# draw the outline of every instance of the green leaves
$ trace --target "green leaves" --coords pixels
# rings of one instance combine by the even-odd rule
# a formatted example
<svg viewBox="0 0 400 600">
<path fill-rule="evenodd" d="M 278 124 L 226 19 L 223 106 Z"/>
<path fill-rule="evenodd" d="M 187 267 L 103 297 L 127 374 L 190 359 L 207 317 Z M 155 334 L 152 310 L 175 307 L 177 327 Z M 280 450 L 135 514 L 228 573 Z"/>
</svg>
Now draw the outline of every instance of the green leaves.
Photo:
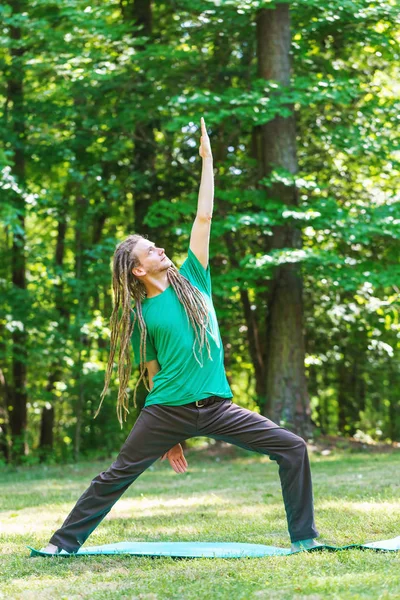
<svg viewBox="0 0 400 600">
<path fill-rule="evenodd" d="M 115 245 L 140 225 L 156 240 L 161 239 L 171 257 L 184 258 L 196 209 L 201 167 L 198 153 L 200 116 L 205 116 L 214 156 L 215 190 L 210 252 L 215 302 L 232 376 L 249 402 L 248 375 L 254 378 L 254 366 L 249 355 L 243 290 L 247 293 L 263 350 L 267 342 L 268 299 L 277 269 L 290 264 L 304 280 L 305 328 L 309 354 L 325 358 L 312 374 L 310 394 L 315 398 L 330 398 L 324 410 L 336 432 L 337 360 L 346 345 L 355 356 L 362 354 L 363 401 L 371 403 L 389 369 L 375 347 L 360 353 L 359 328 L 398 351 L 398 312 L 387 325 L 388 305 L 399 282 L 400 162 L 398 134 L 399 117 L 397 44 L 399 5 L 391 0 L 296 0 L 290 3 L 292 35 L 291 55 L 292 73 L 289 87 L 260 77 L 257 50 L 257 11 L 273 9 L 279 2 L 183 0 L 175 12 L 165 3 L 152 3 L 152 25 L 145 30 L 131 3 L 39 1 L 17 14 L 8 4 L 0 7 L 2 20 L 0 161 L 1 279 L 8 286 L 1 307 L 5 356 L 12 356 L 11 322 L 25 323 L 29 336 L 28 394 L 40 403 L 54 399 L 46 389 L 54 355 L 62 367 L 56 378 L 66 386 L 58 406 L 60 419 L 74 440 L 74 408 L 86 381 L 91 385 L 83 411 L 83 424 L 93 435 L 92 410 L 100 395 L 108 348 L 107 327 L 98 323 L 98 312 L 107 320 L 113 310 L 110 265 Z M 294 115 L 296 127 L 292 172 L 279 165 L 267 165 L 268 148 L 275 139 L 265 137 L 265 124 Z M 17 290 L 12 280 L 13 258 L 12 245 L 25 226 L 27 291 Z M 380 315 L 367 300 L 349 320 L 342 308 L 362 296 L 363 289 L 382 303 Z M 23 74 L 23 103 L 14 105 L 9 96 L 11 73 Z M 119 434 L 109 423 L 114 417 L 114 401 L 110 396 L 102 426 L 110 427 L 110 448 Z M 11 38 L 11 26 L 21 26 L 21 39 Z M 24 152 L 24 179 L 15 167 Z M 12 362 L 5 366 L 6 381 L 12 377 Z M 35 432 L 39 431 L 39 417 L 33 414 Z M 14 125 L 24 123 L 23 136 Z M 10 53 L 18 48 L 24 50 L 18 57 Z M 273 234 L 283 234 L 278 244 Z"/>
</svg>

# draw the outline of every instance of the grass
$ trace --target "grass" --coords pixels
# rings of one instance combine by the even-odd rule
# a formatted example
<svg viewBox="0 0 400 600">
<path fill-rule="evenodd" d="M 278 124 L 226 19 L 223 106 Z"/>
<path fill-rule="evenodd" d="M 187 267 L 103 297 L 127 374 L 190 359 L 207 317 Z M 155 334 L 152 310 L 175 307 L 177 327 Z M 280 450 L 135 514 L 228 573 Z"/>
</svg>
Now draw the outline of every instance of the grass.
<svg viewBox="0 0 400 600">
<path fill-rule="evenodd" d="M 176 559 L 167 557 L 99 556 L 60 558 L 30 558 L 26 544 L 39 548 L 46 544 L 52 532 L 59 527 L 92 478 L 111 464 L 111 459 L 60 466 L 23 467 L 0 472 L 0 599 L 126 599 L 134 600 L 197 599 L 249 600 L 256 599 L 392 599 L 400 596 L 400 554 L 355 550 L 336 552 L 302 553 L 290 556 L 238 559 Z M 159 461 L 132 485 L 86 542 L 86 546 L 121 541 L 237 541 L 290 547 L 276 463 L 263 456 L 230 446 L 229 452 L 214 456 L 199 447 L 186 450 L 189 467 L 185 474 L 176 474 L 167 463 Z M 320 533 L 319 541 L 334 545 L 342 545 L 387 539 L 400 535 L 400 452 L 370 454 L 335 450 L 326 456 L 310 451 L 317 527 Z"/>
</svg>

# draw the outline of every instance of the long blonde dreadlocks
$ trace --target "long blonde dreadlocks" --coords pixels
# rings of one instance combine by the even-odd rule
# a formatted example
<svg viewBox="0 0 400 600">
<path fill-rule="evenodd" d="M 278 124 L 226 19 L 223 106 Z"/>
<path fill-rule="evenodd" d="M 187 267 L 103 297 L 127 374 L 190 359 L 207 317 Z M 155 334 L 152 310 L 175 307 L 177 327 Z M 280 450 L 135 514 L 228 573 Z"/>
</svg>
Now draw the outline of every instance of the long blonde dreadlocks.
<svg viewBox="0 0 400 600">
<path fill-rule="evenodd" d="M 135 247 L 139 240 L 148 237 L 136 234 L 129 236 L 116 247 L 113 258 L 112 286 L 114 294 L 113 309 L 110 319 L 111 336 L 110 341 L 110 351 L 105 378 L 105 384 L 101 396 L 101 401 L 94 418 L 98 415 L 110 382 L 114 364 L 114 358 L 119 337 L 120 343 L 118 359 L 118 366 L 119 388 L 117 402 L 117 415 L 122 429 L 122 410 L 125 410 L 125 422 L 128 411 L 129 398 L 126 391 L 131 373 L 131 353 L 130 340 L 136 320 L 138 320 L 141 332 L 139 365 L 140 375 L 134 390 L 134 405 L 136 409 L 136 393 L 139 383 L 143 378 L 146 389 L 150 391 L 149 383 L 146 379 L 146 370 L 145 363 L 147 330 L 142 311 L 142 300 L 147 297 L 145 285 L 132 273 L 132 269 L 142 265 L 135 253 Z M 193 350 L 196 360 L 203 366 L 197 358 L 195 348 L 197 341 L 199 345 L 200 357 L 202 348 L 206 344 L 208 356 L 212 361 L 209 344 L 206 333 L 209 329 L 209 310 L 202 294 L 189 280 L 179 273 L 178 269 L 171 262 L 171 266 L 167 270 L 167 277 L 169 282 L 173 287 L 179 300 L 184 307 L 189 321 L 195 332 Z M 118 315 L 120 306 L 122 310 L 122 316 L 118 321 Z M 136 311 L 131 306 L 134 299 Z M 129 318 L 132 311 L 134 315 L 134 319 Z"/>
</svg>

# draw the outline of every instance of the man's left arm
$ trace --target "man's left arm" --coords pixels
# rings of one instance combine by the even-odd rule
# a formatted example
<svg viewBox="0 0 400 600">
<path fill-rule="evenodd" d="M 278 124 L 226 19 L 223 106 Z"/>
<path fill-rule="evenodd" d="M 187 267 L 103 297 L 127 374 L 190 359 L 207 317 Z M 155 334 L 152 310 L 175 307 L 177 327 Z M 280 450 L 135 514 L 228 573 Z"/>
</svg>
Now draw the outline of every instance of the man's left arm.
<svg viewBox="0 0 400 600">
<path fill-rule="evenodd" d="M 196 217 L 192 228 L 190 242 L 190 248 L 204 268 L 207 268 L 209 257 L 209 244 L 213 206 L 214 185 L 213 168 L 213 161 L 210 144 L 203 117 L 201 119 L 201 130 L 202 134 L 200 144 L 199 153 L 202 158 L 202 173 L 198 199 L 198 205 Z M 185 473 L 187 466 L 187 462 L 184 456 L 181 444 L 177 444 L 162 456 L 161 460 L 168 458 L 171 465 L 177 473 Z"/>
<path fill-rule="evenodd" d="M 198 200 L 197 214 L 192 228 L 190 240 L 190 248 L 204 268 L 207 269 L 209 258 L 209 246 L 211 225 L 213 209 L 214 185 L 213 160 L 210 143 L 203 116 L 201 119 L 201 135 L 199 153 L 202 158 L 202 172 Z"/>
</svg>

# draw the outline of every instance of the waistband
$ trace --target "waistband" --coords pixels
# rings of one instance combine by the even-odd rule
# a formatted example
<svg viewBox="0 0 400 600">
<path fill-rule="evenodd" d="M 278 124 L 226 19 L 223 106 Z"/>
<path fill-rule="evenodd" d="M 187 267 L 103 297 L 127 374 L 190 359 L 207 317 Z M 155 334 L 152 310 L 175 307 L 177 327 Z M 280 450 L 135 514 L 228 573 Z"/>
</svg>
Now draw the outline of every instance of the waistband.
<svg viewBox="0 0 400 600">
<path fill-rule="evenodd" d="M 213 396 L 208 397 L 200 400 L 195 401 L 191 403 L 189 403 L 198 407 L 207 406 L 217 402 L 225 401 L 227 399 L 226 398 L 213 395 Z"/>
</svg>

